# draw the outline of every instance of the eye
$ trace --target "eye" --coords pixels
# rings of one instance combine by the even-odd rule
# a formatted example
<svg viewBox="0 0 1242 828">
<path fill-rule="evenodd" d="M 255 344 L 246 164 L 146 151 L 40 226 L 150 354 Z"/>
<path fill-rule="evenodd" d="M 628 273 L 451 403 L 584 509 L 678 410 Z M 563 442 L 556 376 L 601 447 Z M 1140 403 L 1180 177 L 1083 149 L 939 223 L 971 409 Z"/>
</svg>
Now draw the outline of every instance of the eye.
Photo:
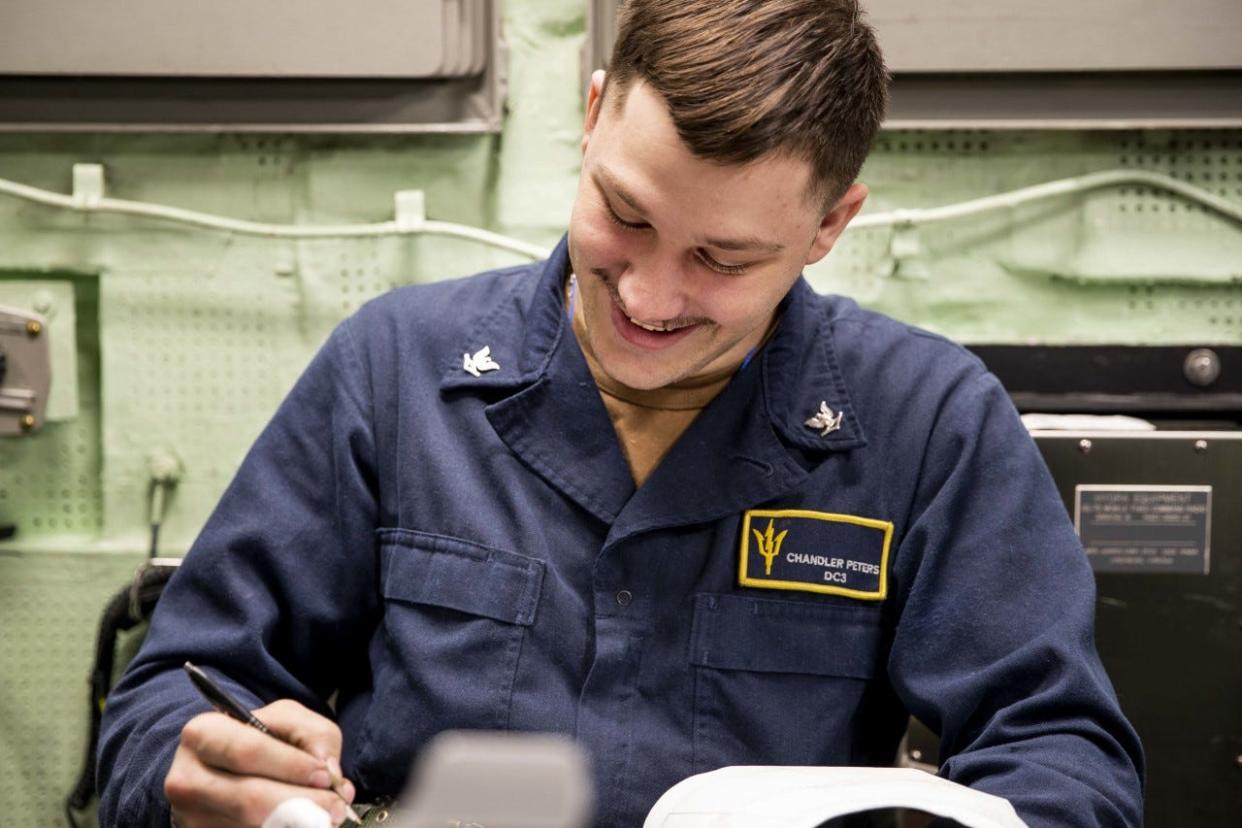
<svg viewBox="0 0 1242 828">
<path fill-rule="evenodd" d="M 731 275 L 738 275 L 746 272 L 748 266 L 744 265 L 727 265 L 716 260 L 703 249 L 699 249 L 696 254 L 702 262 L 709 268 L 718 272 Z"/>
<path fill-rule="evenodd" d="M 626 221 L 619 216 L 609 203 L 605 199 L 604 205 L 608 219 L 613 223 L 627 230 L 640 230 L 648 228 L 648 224 L 640 222 L 630 222 Z"/>
</svg>

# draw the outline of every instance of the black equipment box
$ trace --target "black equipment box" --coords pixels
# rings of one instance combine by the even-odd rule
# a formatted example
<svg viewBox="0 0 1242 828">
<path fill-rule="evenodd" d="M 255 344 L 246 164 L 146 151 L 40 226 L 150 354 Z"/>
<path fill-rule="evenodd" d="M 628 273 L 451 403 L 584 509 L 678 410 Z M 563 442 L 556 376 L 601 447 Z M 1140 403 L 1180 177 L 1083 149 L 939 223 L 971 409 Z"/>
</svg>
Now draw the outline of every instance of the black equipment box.
<svg viewBox="0 0 1242 828">
<path fill-rule="evenodd" d="M 1125 711 L 1142 738 L 1148 761 L 1145 824 L 1152 828 L 1168 826 L 1242 826 L 1242 430 L 1123 432 L 1034 432 L 1035 437 L 1091 559 L 1097 582 L 1097 646 Z"/>
</svg>

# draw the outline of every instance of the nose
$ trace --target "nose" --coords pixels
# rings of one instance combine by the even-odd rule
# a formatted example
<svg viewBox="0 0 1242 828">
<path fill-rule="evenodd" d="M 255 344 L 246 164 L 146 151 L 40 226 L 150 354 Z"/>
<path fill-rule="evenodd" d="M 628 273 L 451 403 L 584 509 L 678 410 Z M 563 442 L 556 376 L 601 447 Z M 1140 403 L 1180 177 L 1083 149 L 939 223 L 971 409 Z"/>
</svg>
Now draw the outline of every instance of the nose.
<svg viewBox="0 0 1242 828">
<path fill-rule="evenodd" d="M 655 324 L 673 321 L 684 317 L 687 312 L 686 278 L 680 262 L 673 256 L 665 254 L 658 250 L 652 250 L 647 255 L 632 259 L 617 281 L 617 288 L 623 308 L 632 318 L 645 323 Z"/>
</svg>

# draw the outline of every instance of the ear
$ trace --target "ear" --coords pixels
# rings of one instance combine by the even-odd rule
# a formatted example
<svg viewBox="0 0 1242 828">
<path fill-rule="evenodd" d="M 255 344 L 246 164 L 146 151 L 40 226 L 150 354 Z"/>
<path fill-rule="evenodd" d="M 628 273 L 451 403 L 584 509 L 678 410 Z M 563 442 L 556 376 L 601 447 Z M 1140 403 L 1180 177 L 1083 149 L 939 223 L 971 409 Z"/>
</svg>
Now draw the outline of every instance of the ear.
<svg viewBox="0 0 1242 828">
<path fill-rule="evenodd" d="M 814 240 L 808 253 L 806 264 L 810 265 L 822 259 L 832 248 L 847 225 L 861 209 L 869 192 L 865 184 L 853 183 L 833 208 L 822 218 Z"/>
<path fill-rule="evenodd" d="M 598 121 L 603 98 L 605 79 L 605 73 L 602 69 L 593 71 L 587 93 L 586 112 L 584 131 L 580 146 L 583 153 L 585 153 L 589 139 Z"/>
</svg>

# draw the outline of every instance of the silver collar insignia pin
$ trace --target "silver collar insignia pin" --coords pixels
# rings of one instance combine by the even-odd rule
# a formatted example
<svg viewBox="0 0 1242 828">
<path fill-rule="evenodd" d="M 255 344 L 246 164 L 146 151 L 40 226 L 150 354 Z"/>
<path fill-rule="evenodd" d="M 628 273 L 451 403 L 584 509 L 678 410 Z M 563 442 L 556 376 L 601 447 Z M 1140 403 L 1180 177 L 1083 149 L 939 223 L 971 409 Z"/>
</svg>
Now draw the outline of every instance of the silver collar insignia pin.
<svg viewBox="0 0 1242 828">
<path fill-rule="evenodd" d="M 484 346 L 472 356 L 468 353 L 463 353 L 463 369 L 475 377 L 480 377 L 481 372 L 486 372 L 500 370 L 500 366 L 490 357 L 490 346 Z"/>
<path fill-rule="evenodd" d="M 821 437 L 826 437 L 831 433 L 840 429 L 844 412 L 834 413 L 825 401 L 821 401 L 819 411 L 813 416 L 804 422 L 804 426 L 817 429 L 822 428 Z"/>
</svg>

